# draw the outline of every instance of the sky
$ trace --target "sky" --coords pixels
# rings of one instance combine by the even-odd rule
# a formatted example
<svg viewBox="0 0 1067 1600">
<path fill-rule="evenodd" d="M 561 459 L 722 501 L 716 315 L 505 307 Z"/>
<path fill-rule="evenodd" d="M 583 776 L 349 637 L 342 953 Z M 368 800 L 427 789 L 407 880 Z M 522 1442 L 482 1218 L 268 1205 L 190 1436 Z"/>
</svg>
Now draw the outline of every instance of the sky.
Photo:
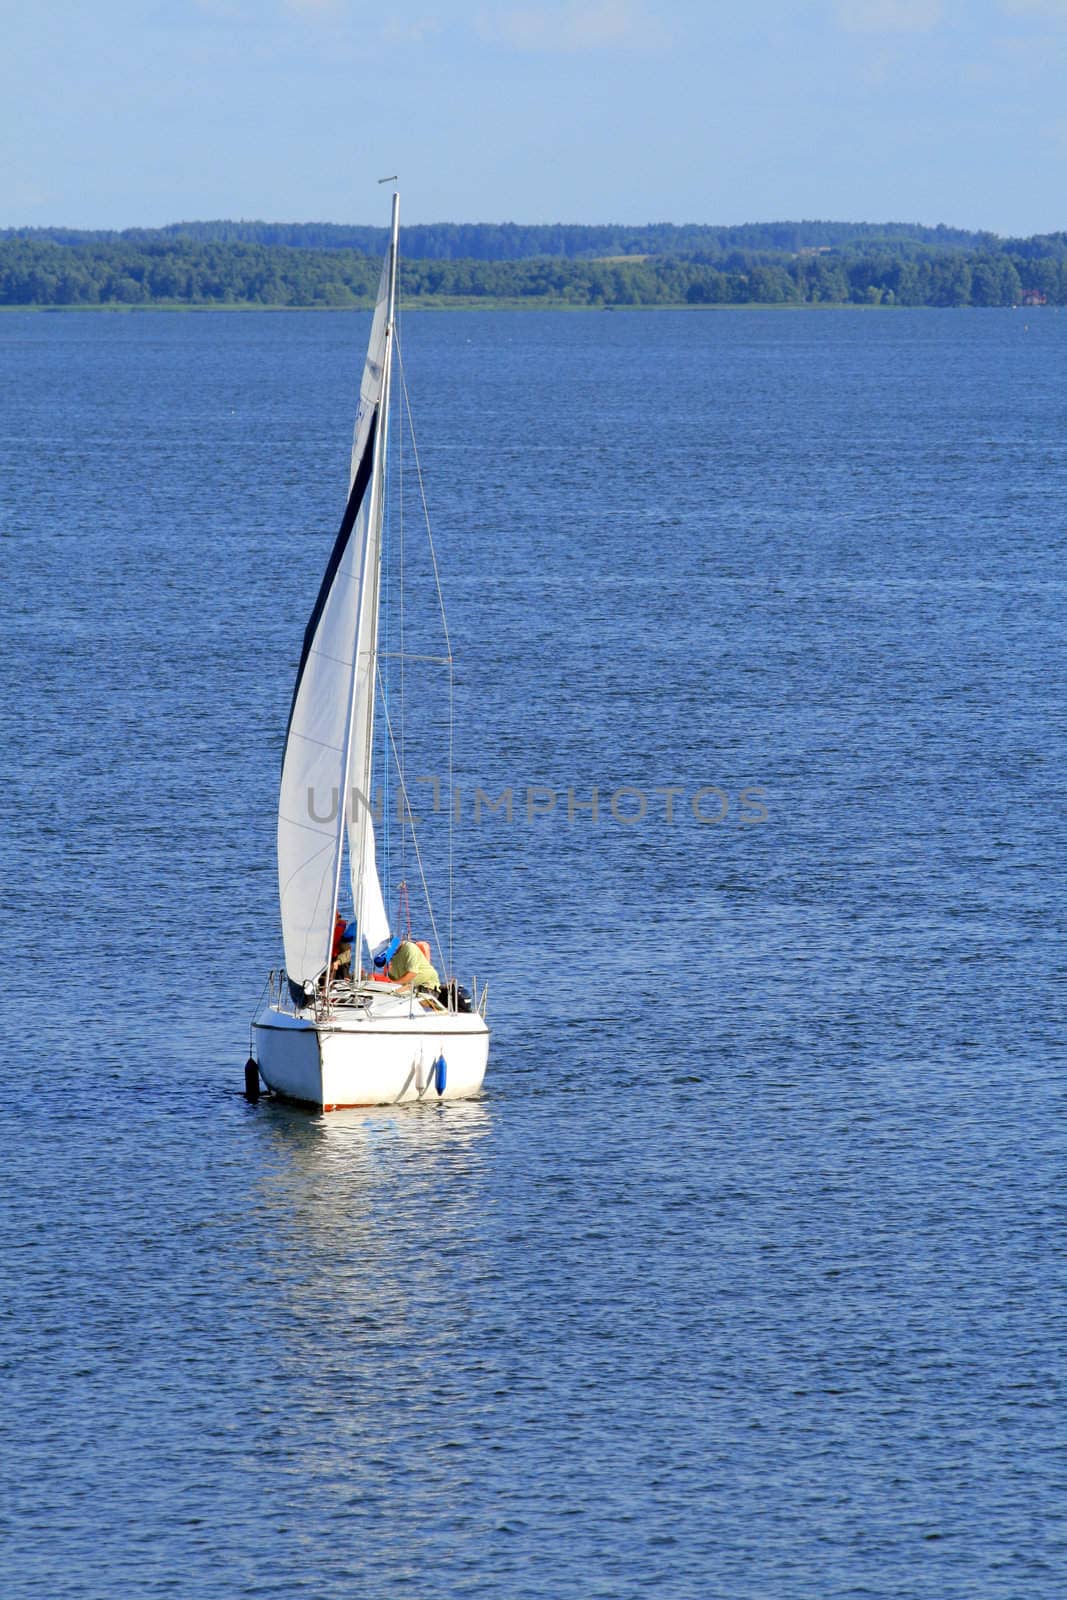
<svg viewBox="0 0 1067 1600">
<path fill-rule="evenodd" d="M 389 202 L 376 179 L 397 173 L 407 222 L 729 223 L 806 219 L 945 223 L 1018 236 L 1067 228 L 1067 0 L 517 0 L 409 0 L 399 5 L 346 0 L 0 0 L 0 226 L 128 227 L 217 218 L 383 223 Z"/>
</svg>

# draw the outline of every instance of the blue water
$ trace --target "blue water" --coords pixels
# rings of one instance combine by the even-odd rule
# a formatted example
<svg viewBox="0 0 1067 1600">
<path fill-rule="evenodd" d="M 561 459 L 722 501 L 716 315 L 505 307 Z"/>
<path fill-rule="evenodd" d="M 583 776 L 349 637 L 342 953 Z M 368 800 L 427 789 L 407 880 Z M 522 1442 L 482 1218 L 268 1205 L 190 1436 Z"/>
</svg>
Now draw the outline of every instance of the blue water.
<svg viewBox="0 0 1067 1600">
<path fill-rule="evenodd" d="M 631 1600 L 1059 1600 L 1067 1580 L 1063 794 L 1067 468 L 1067 319 L 1053 312 L 777 313 L 411 314 L 402 334 L 458 668 L 455 962 L 490 983 L 491 1066 L 481 1102 L 319 1117 L 239 1096 L 249 1018 L 278 947 L 273 851 L 277 767 L 300 637 L 339 514 L 366 317 L 355 315 L 6 315 L 0 319 L 4 733 L 5 1208 L 0 1589 L 8 1600 L 233 1596 Z M 435 761 L 443 713 L 435 690 L 407 706 L 413 752 Z M 427 817 L 440 916 L 442 817 Z M 475 788 L 514 805 L 473 819 Z"/>
</svg>

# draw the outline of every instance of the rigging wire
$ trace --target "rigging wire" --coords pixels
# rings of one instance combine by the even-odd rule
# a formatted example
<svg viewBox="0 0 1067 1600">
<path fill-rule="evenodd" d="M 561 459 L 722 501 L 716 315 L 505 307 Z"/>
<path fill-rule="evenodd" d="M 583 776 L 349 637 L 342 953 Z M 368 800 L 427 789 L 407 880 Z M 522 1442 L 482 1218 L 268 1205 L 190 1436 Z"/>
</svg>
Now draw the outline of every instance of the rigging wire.
<svg viewBox="0 0 1067 1600">
<path fill-rule="evenodd" d="M 398 615 L 399 641 L 399 739 L 401 772 L 406 771 L 406 675 L 405 648 L 405 605 L 404 444 L 403 408 L 398 395 L 397 462 L 399 481 L 398 506 Z M 401 820 L 399 873 L 402 881 L 407 878 L 407 845 L 406 828 Z M 399 309 L 394 321 L 394 346 L 399 368 Z"/>
<path fill-rule="evenodd" d="M 400 389 L 407 418 L 413 460 L 427 536 L 445 645 L 448 674 L 448 898 L 448 968 L 450 976 L 454 971 L 454 769 L 454 662 L 422 470 L 418 451 L 398 329 L 394 347 L 400 378 Z M 414 825 L 412 820 L 412 837 L 414 842 Z"/>
<path fill-rule="evenodd" d="M 443 950 L 433 911 L 430 894 L 417 837 L 414 814 L 411 807 L 403 771 L 399 765 L 398 751 L 388 706 L 383 697 L 383 715 L 398 772 L 398 781 L 403 803 L 403 807 L 411 833 L 411 839 L 419 872 L 422 889 L 433 936 L 434 944 L 439 952 Z M 379 685 L 382 683 L 380 667 L 377 672 Z"/>
<path fill-rule="evenodd" d="M 390 820 L 390 765 L 385 740 L 376 729 L 376 741 L 380 741 L 382 754 L 380 765 L 382 776 L 382 845 L 384 870 L 383 903 L 388 905 L 392 882 L 392 858 Z M 387 659 L 393 659 L 393 652 L 389 650 L 390 616 L 390 564 L 385 558 L 384 548 L 379 551 L 379 568 L 383 592 L 379 608 L 385 649 L 377 651 L 375 665 L 378 677 L 383 708 L 387 697 L 385 680 L 380 671 L 379 663 L 383 656 Z M 389 463 L 387 459 L 382 492 L 383 501 L 382 534 L 383 547 L 389 525 L 386 498 L 389 487 Z M 373 796 L 365 796 L 372 820 L 374 816 Z M 403 861 L 401 861 L 399 874 L 403 877 Z"/>
</svg>

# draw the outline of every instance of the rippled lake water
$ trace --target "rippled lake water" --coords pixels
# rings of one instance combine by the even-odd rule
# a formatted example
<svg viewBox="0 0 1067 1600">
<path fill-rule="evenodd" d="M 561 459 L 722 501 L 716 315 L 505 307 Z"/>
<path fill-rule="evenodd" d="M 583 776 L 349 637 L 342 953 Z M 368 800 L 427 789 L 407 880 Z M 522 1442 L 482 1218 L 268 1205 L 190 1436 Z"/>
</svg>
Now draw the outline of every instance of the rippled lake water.
<svg viewBox="0 0 1067 1600">
<path fill-rule="evenodd" d="M 4 700 L 5 1207 L 0 1588 L 11 1600 L 223 1595 L 728 1600 L 1055 1600 L 1067 1570 L 1063 867 L 1067 319 L 1054 312 L 747 312 L 409 315 L 402 334 L 459 672 L 456 962 L 490 981 L 491 1061 L 479 1103 L 318 1116 L 239 1095 L 251 1013 L 278 946 L 272 833 L 280 748 L 302 629 L 340 513 L 354 390 L 369 319 L 345 314 L 5 315 L 0 319 Z M 420 759 L 438 735 L 414 704 L 408 715 Z M 514 803 L 473 819 L 475 789 Z"/>
</svg>

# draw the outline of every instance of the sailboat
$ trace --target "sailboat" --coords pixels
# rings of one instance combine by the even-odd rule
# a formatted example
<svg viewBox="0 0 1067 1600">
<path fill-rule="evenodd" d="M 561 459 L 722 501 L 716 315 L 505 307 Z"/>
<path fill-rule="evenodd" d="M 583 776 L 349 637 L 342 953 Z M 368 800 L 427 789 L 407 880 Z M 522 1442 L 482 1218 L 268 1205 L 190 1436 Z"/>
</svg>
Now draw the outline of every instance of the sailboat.
<svg viewBox="0 0 1067 1600">
<path fill-rule="evenodd" d="M 282 767 L 278 816 L 278 868 L 285 965 L 271 973 L 253 1021 L 245 1090 L 254 1098 L 260 1077 L 275 1094 L 326 1111 L 362 1106 L 468 1098 L 480 1093 L 487 1063 L 486 987 L 467 992 L 452 977 L 435 989 L 390 981 L 390 961 L 400 940 L 387 915 L 379 874 L 372 806 L 375 710 L 381 687 L 379 639 L 385 489 L 396 322 L 399 198 L 394 192 L 391 228 L 361 381 L 345 510 L 305 634 L 292 700 Z M 341 925 L 352 944 L 351 969 L 339 975 L 335 958 Z M 340 910 L 346 845 L 352 919 Z M 398 777 L 407 817 L 414 824 L 401 770 Z"/>
</svg>

